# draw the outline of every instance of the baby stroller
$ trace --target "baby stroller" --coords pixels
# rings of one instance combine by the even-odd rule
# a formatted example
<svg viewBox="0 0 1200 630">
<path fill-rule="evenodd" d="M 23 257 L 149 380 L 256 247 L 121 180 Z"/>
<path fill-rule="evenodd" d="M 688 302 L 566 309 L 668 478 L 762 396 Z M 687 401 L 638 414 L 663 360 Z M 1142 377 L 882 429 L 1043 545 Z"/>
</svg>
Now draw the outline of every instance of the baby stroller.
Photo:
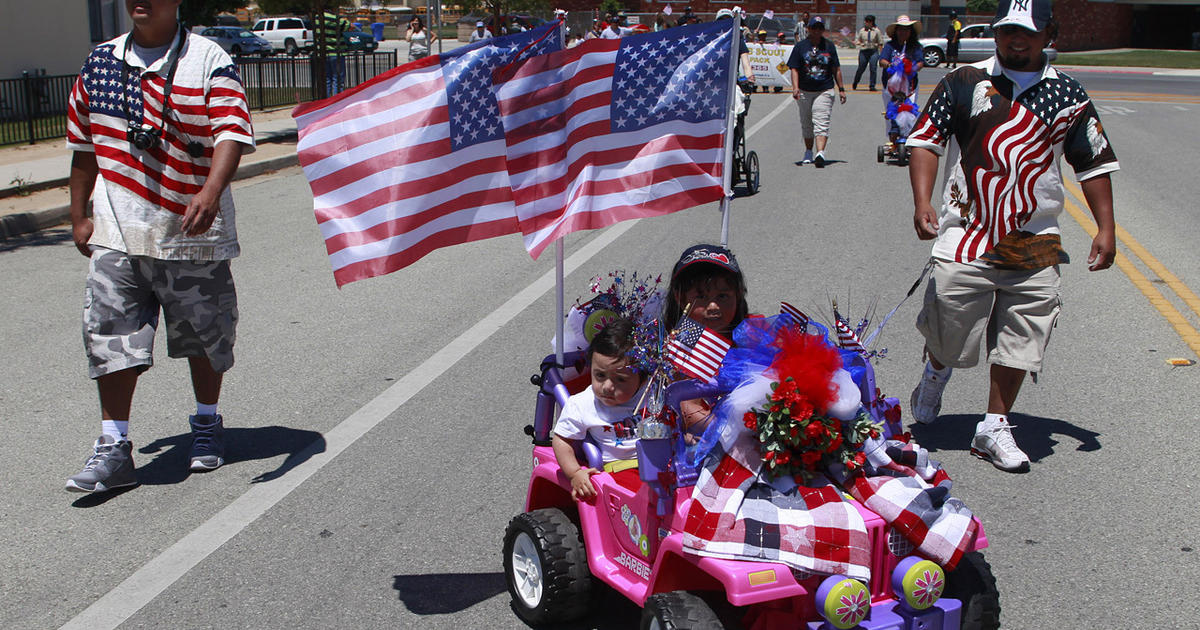
<svg viewBox="0 0 1200 630">
<path fill-rule="evenodd" d="M 745 119 L 751 99 L 750 95 L 754 89 L 754 84 L 744 80 L 738 80 L 738 86 L 741 91 L 741 97 L 735 105 L 736 120 L 734 130 L 733 155 L 731 185 L 735 186 L 745 182 L 747 195 L 755 195 L 759 188 L 759 182 L 760 170 L 758 157 L 755 151 L 747 152 L 745 140 Z"/>
<path fill-rule="evenodd" d="M 909 161 L 909 150 L 905 143 L 918 117 L 919 108 L 915 100 L 917 88 L 915 64 L 908 58 L 898 54 L 884 71 L 887 78 L 883 95 L 884 105 L 885 130 L 888 136 L 888 143 L 877 147 L 877 162 L 905 166 Z"/>
</svg>

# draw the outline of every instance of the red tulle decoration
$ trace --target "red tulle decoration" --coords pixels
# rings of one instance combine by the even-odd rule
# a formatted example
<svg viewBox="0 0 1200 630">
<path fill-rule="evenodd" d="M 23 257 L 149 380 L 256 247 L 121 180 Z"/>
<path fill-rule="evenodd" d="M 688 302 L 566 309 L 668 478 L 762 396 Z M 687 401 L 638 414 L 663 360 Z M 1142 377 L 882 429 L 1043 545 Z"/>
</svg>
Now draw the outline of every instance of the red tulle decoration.
<svg viewBox="0 0 1200 630">
<path fill-rule="evenodd" d="M 791 376 L 799 393 L 805 396 L 818 414 L 824 414 L 830 404 L 838 398 L 832 382 L 833 373 L 842 367 L 841 355 L 820 337 L 785 328 L 776 339 L 775 344 L 780 351 L 766 373 L 778 382 L 782 382 Z"/>
</svg>

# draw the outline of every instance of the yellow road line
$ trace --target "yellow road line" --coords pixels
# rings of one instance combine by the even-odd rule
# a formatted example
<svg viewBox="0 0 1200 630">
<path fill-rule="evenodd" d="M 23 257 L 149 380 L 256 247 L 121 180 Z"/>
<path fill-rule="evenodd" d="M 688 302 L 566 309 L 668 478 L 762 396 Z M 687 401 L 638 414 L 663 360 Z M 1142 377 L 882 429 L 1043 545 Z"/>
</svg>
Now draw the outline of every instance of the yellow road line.
<svg viewBox="0 0 1200 630">
<path fill-rule="evenodd" d="M 1124 272 L 1134 285 L 1173 327 L 1181 339 L 1200 357 L 1200 334 L 1154 283 L 1127 258 L 1117 255 L 1115 259 L 1116 266 Z M 1136 256 L 1191 308 L 1193 312 L 1200 314 L 1200 299 L 1121 226 L 1116 225 L 1117 240 Z M 1074 199 L 1066 198 L 1065 209 L 1090 236 L 1094 237 L 1098 230 L 1093 220 L 1080 206 L 1086 206 L 1082 192 L 1074 182 L 1063 180 Z"/>
</svg>

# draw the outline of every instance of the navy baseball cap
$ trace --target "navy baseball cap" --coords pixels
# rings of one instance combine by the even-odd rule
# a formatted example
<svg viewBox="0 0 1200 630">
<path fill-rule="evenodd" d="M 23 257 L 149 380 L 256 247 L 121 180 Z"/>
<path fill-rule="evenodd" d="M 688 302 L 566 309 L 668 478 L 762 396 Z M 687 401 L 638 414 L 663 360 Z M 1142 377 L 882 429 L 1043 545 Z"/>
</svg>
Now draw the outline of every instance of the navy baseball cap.
<svg viewBox="0 0 1200 630">
<path fill-rule="evenodd" d="M 1034 32 L 1042 31 L 1050 21 L 1052 12 L 1050 0 L 1000 0 L 995 20 L 992 28 L 1009 25 L 1019 26 Z"/>
<path fill-rule="evenodd" d="M 701 244 L 690 247 L 683 252 L 672 272 L 672 281 L 687 268 L 699 264 L 711 264 L 736 274 L 740 274 L 740 268 L 732 252 L 726 248 L 717 245 L 707 244 Z"/>
<path fill-rule="evenodd" d="M 814 28 L 814 27 L 823 29 L 825 28 L 825 24 L 823 20 L 820 16 L 816 16 L 811 18 L 807 26 L 809 28 Z"/>
</svg>

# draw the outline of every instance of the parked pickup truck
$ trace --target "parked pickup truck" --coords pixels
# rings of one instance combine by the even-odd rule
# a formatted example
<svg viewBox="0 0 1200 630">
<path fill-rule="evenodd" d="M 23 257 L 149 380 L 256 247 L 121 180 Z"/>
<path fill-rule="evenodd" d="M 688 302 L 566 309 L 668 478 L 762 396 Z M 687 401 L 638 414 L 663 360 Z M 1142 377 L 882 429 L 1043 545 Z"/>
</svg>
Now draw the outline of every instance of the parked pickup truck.
<svg viewBox="0 0 1200 630">
<path fill-rule="evenodd" d="M 311 49 L 313 42 L 313 30 L 307 26 L 305 21 L 298 17 L 274 17 L 259 19 L 251 29 L 255 34 L 267 40 L 275 51 L 281 50 L 291 55 L 295 55 L 301 51 Z"/>
</svg>

